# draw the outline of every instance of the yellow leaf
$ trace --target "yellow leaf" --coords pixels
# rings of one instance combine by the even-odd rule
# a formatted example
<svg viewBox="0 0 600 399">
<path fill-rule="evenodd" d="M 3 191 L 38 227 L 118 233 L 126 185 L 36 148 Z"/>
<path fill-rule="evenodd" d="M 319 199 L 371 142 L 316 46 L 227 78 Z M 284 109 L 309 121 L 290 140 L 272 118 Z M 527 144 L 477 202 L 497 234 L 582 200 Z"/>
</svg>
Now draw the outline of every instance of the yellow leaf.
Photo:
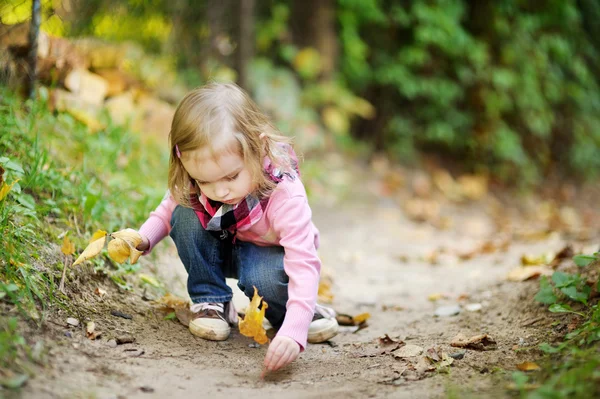
<svg viewBox="0 0 600 399">
<path fill-rule="evenodd" d="M 331 106 L 325 107 L 322 112 L 322 119 L 327 129 L 338 135 L 345 135 L 349 130 L 350 126 L 350 122 L 346 114 L 339 109 Z"/>
<path fill-rule="evenodd" d="M 75 266 L 98 255 L 102 250 L 105 244 L 107 232 L 102 230 L 97 230 L 94 234 L 91 239 L 89 244 L 82 253 L 72 265 Z"/>
<path fill-rule="evenodd" d="M 334 297 L 331 290 L 331 282 L 327 280 L 323 279 L 322 279 L 319 284 L 318 291 L 318 296 L 319 302 L 326 303 L 332 303 Z"/>
<path fill-rule="evenodd" d="M 2 184 L 0 190 L 0 201 L 2 201 L 10 191 L 15 184 L 20 180 L 18 179 L 14 181 L 9 185 L 7 185 L 4 181 Z"/>
<path fill-rule="evenodd" d="M 119 238 L 111 239 L 108 245 L 108 253 L 111 258 L 118 263 L 124 263 L 130 256 L 130 245 L 125 241 Z"/>
<path fill-rule="evenodd" d="M 532 371 L 540 369 L 540 366 L 533 362 L 529 362 L 528 361 L 521 363 L 516 366 L 519 370 L 524 371 Z"/>
<path fill-rule="evenodd" d="M 108 248 L 110 257 L 119 263 L 123 263 L 129 258 L 131 264 L 135 264 L 143 252 L 136 249 L 136 248 L 142 241 L 141 235 L 133 229 L 129 228 L 109 234 L 114 239 L 109 242 Z"/>
<path fill-rule="evenodd" d="M 117 238 L 122 239 L 128 243 L 134 248 L 135 248 L 142 242 L 142 238 L 140 234 L 136 230 L 128 228 L 110 234 L 112 238 Z"/>
<path fill-rule="evenodd" d="M 371 315 L 368 313 L 363 313 L 353 317 L 353 321 L 355 325 L 359 325 L 366 321 L 366 320 L 370 318 Z"/>
<path fill-rule="evenodd" d="M 63 240 L 63 244 L 61 248 L 62 253 L 66 255 L 70 255 L 74 254 L 75 250 L 75 246 L 74 245 L 70 240 L 67 235 L 65 235 Z"/>
<path fill-rule="evenodd" d="M 268 342 L 268 337 L 266 336 L 266 332 L 262 325 L 265 312 L 268 307 L 268 305 L 258 294 L 256 287 L 254 287 L 254 295 L 247 309 L 244 319 L 239 319 L 239 330 L 242 335 L 253 338 L 258 344 L 264 344 Z M 261 309 L 259 309 L 260 304 L 262 300 L 263 305 Z"/>
</svg>

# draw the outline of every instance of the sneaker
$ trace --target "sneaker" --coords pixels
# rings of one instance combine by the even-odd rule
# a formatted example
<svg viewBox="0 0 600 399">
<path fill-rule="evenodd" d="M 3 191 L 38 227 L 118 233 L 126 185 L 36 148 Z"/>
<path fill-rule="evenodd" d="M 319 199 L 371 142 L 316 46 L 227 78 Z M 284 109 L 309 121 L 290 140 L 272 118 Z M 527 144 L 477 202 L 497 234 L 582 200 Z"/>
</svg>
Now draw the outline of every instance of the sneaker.
<svg viewBox="0 0 600 399">
<path fill-rule="evenodd" d="M 317 304 L 315 310 L 315 314 L 309 327 L 308 336 L 308 343 L 321 343 L 327 341 L 337 335 L 339 327 L 333 309 L 328 308 L 321 305 Z"/>
<path fill-rule="evenodd" d="M 230 314 L 236 315 L 235 310 L 231 301 L 226 303 L 197 303 L 192 305 L 190 309 L 194 315 L 189 324 L 190 332 L 194 335 L 207 340 L 220 341 L 226 340 L 230 334 L 230 324 L 237 320 Z"/>
</svg>

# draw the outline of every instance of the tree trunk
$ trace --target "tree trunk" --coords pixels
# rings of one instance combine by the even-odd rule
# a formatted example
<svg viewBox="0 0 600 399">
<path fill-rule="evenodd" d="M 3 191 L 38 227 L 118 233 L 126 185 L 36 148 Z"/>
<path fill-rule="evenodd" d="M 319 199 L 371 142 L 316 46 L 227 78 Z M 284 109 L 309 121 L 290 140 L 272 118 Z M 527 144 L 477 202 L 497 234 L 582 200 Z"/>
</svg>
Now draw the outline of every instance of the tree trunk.
<svg viewBox="0 0 600 399">
<path fill-rule="evenodd" d="M 294 43 L 301 47 L 313 47 L 318 51 L 321 57 L 322 68 L 321 77 L 324 81 L 330 79 L 335 71 L 339 52 L 335 21 L 335 0 L 292 0 L 292 16 L 291 23 L 293 39 Z"/>
<path fill-rule="evenodd" d="M 255 8 L 255 0 L 240 0 L 239 7 L 239 18 L 238 41 L 238 46 L 236 54 L 236 64 L 239 77 L 238 82 L 240 86 L 246 90 L 249 90 L 248 81 L 248 66 L 254 55 L 254 43 L 255 39 L 254 30 L 255 18 L 254 14 Z"/>
</svg>

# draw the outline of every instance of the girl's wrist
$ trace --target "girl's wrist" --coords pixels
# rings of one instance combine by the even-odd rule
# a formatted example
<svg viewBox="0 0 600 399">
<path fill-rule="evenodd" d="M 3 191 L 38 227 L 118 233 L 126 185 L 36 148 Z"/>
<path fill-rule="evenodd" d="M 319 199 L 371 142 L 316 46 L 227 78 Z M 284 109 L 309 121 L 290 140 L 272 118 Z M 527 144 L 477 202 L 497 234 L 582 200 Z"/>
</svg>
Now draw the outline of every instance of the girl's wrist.
<svg viewBox="0 0 600 399">
<path fill-rule="evenodd" d="M 147 237 L 142 235 L 142 241 L 136 248 L 136 249 L 141 251 L 145 251 L 151 246 Z"/>
</svg>

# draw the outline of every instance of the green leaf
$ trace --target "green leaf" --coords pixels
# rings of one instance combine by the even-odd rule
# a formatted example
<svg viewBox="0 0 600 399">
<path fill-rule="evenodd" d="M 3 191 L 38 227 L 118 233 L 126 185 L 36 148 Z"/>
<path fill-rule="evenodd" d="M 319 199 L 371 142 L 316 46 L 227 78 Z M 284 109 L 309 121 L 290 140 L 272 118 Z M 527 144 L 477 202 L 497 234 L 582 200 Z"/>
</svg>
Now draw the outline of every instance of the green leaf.
<svg viewBox="0 0 600 399">
<path fill-rule="evenodd" d="M 578 276 L 562 272 L 556 271 L 558 272 L 554 272 L 552 276 L 552 280 L 555 284 L 557 288 L 565 287 L 574 284 L 576 284 L 578 280 Z"/>
<path fill-rule="evenodd" d="M 565 304 L 554 304 L 549 307 L 549 311 L 553 313 L 571 313 L 576 314 L 581 316 L 585 316 L 581 313 L 573 311 L 569 305 Z"/>
<path fill-rule="evenodd" d="M 596 256 L 592 255 L 577 255 L 573 257 L 573 260 L 577 266 L 582 267 L 584 267 L 597 260 L 599 259 Z"/>
<path fill-rule="evenodd" d="M 573 312 L 570 306 L 566 304 L 554 304 L 549 307 L 549 311 L 555 313 L 568 313 Z"/>
<path fill-rule="evenodd" d="M 550 305 L 556 303 L 557 299 L 556 294 L 555 296 L 553 288 L 550 284 L 546 276 L 543 276 L 540 281 L 540 289 L 534 298 L 537 301 L 541 303 Z"/>
<path fill-rule="evenodd" d="M 175 320 L 177 317 L 175 312 L 171 312 L 165 316 L 164 319 L 165 320 Z"/>
<path fill-rule="evenodd" d="M 583 291 L 578 291 L 576 287 L 574 286 L 567 286 L 569 287 L 564 287 L 560 289 L 566 296 L 573 300 L 587 304 L 587 300 L 589 296 L 590 291 L 589 287 L 584 286 L 584 287 Z"/>
<path fill-rule="evenodd" d="M 558 353 L 559 352 L 563 349 L 566 344 L 564 343 L 560 344 L 560 345 L 555 347 L 547 343 L 542 343 L 539 345 L 539 349 L 545 353 L 550 354 Z"/>
</svg>

